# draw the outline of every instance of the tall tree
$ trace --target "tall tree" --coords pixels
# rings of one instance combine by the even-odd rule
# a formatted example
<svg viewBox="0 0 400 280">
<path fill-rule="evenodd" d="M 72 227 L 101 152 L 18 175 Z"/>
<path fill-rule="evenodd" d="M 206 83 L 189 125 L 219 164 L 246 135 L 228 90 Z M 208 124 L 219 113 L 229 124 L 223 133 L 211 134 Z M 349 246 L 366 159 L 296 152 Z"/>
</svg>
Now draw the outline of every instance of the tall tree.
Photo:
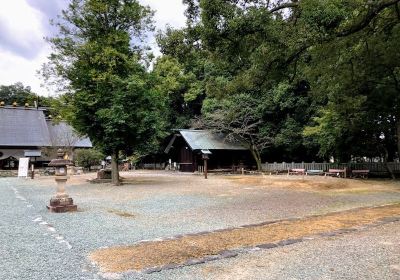
<svg viewBox="0 0 400 280">
<path fill-rule="evenodd" d="M 189 26 L 187 28 L 179 29 L 174 29 L 169 27 L 163 32 L 157 33 L 157 42 L 163 56 L 158 59 L 154 66 L 154 71 L 158 79 L 158 84 L 161 92 L 167 99 L 168 106 L 170 109 L 170 124 L 171 128 L 185 128 L 190 126 L 190 120 L 200 115 L 201 111 L 202 103 L 205 97 L 204 81 L 205 79 L 206 57 L 199 43 L 199 35 L 196 29 Z"/>
<path fill-rule="evenodd" d="M 361 28 L 348 29 L 355 31 L 345 36 L 339 36 L 328 42 L 319 45 L 309 52 L 310 60 L 306 72 L 311 84 L 313 97 L 321 101 L 321 106 L 314 125 L 307 128 L 304 133 L 317 139 L 321 147 L 320 154 L 325 155 L 332 155 L 341 161 L 347 161 L 354 157 L 382 157 L 385 162 L 393 159 L 400 156 L 400 64 L 399 44 L 400 38 L 400 13 L 399 4 L 393 4 L 381 10 Z M 365 7 L 354 7 L 358 14 L 370 14 L 363 11 Z M 378 1 L 370 9 L 382 6 L 378 3 L 391 3 L 395 1 Z"/>
<path fill-rule="evenodd" d="M 90 137 L 94 144 L 106 154 L 111 154 L 112 160 L 112 180 L 114 184 L 119 184 L 118 166 L 118 156 L 121 151 L 130 154 L 134 152 L 144 152 L 155 146 L 158 138 L 162 132 L 163 122 L 160 113 L 163 104 L 163 100 L 154 88 L 153 77 L 145 70 L 147 49 L 143 44 L 146 32 L 152 29 L 151 21 L 153 13 L 148 7 L 143 6 L 136 0 L 72 0 L 67 9 L 62 12 L 61 20 L 55 24 L 59 27 L 59 34 L 49 40 L 53 47 L 53 52 L 49 58 L 49 62 L 44 68 L 43 73 L 45 77 L 58 77 L 66 84 L 71 96 L 70 105 L 71 109 L 70 122 L 77 131 Z"/>
<path fill-rule="evenodd" d="M 379 155 L 383 152 L 366 150 L 365 147 L 374 147 L 374 143 L 380 143 L 379 148 L 391 157 L 396 128 L 392 124 L 397 123 L 398 93 L 398 46 L 399 0 L 360 1 L 356 0 L 301 0 L 283 1 L 233 0 L 229 1 L 201 0 L 188 1 L 188 22 L 196 25 L 199 31 L 203 53 L 207 55 L 207 63 L 212 66 L 205 69 L 205 81 L 206 99 L 203 105 L 203 115 L 214 126 L 241 137 L 239 131 L 252 131 L 244 137 L 251 143 L 263 143 L 268 139 L 268 145 L 259 146 L 260 153 L 269 154 L 282 150 L 282 155 L 294 158 L 298 155 L 304 156 L 315 151 L 315 144 L 321 145 L 320 156 L 327 157 L 331 155 L 343 159 L 355 154 L 355 147 L 359 146 L 357 155 Z M 311 140 L 303 135 L 304 127 L 313 127 L 313 121 L 331 122 L 320 129 L 307 130 L 307 135 L 312 135 Z M 251 120 L 248 127 L 243 127 L 245 120 Z M 312 118 L 318 111 L 320 118 Z M 373 117 L 365 112 L 375 112 Z M 241 110 L 240 103 L 248 110 Z"/>
</svg>

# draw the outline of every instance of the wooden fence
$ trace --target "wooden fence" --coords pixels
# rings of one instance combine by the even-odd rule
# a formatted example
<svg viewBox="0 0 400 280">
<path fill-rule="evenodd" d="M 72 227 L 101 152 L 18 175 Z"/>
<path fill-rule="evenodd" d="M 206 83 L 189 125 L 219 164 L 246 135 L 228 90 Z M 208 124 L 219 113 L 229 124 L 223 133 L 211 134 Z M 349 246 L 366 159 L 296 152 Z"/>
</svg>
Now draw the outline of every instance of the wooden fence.
<svg viewBox="0 0 400 280">
<path fill-rule="evenodd" d="M 165 164 L 163 163 L 146 163 L 140 166 L 139 167 L 144 169 L 157 170 L 161 170 L 165 169 Z"/>
<path fill-rule="evenodd" d="M 285 163 L 287 162 L 278 163 L 268 163 L 262 164 L 262 169 L 267 172 L 274 171 L 285 171 L 291 169 L 321 170 L 326 171 L 329 169 L 341 169 L 348 168 L 352 170 L 369 170 L 374 173 L 387 173 L 387 169 L 384 163 L 375 162 L 371 163 L 366 162 L 362 163 L 315 163 L 317 162 L 307 163 L 303 162 L 299 163 Z M 400 162 L 389 162 L 388 165 L 394 173 L 400 173 Z"/>
</svg>

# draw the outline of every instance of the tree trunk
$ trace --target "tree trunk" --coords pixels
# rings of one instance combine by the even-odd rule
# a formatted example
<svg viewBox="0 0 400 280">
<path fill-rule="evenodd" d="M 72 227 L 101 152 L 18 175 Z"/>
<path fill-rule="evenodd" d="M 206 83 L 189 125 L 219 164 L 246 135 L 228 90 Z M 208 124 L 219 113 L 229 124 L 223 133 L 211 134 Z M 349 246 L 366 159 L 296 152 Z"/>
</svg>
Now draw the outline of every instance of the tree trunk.
<svg viewBox="0 0 400 280">
<path fill-rule="evenodd" d="M 397 155 L 400 162 L 400 120 L 397 120 L 396 124 L 396 128 L 397 144 Z"/>
<path fill-rule="evenodd" d="M 384 163 L 385 167 L 390 175 L 392 179 L 396 179 L 395 175 L 394 175 L 393 171 L 389 165 L 388 164 L 388 160 L 387 162 L 388 156 L 388 151 L 385 146 L 384 151 L 385 151 L 384 158 Z"/>
<path fill-rule="evenodd" d="M 256 161 L 257 169 L 258 171 L 262 171 L 261 158 L 260 154 L 257 148 L 252 145 L 251 144 L 250 150 L 252 154 L 255 161 Z"/>
<path fill-rule="evenodd" d="M 111 163 L 112 179 L 112 183 L 117 186 L 120 185 L 119 175 L 118 164 L 118 151 L 116 151 L 112 154 L 111 159 Z"/>
</svg>

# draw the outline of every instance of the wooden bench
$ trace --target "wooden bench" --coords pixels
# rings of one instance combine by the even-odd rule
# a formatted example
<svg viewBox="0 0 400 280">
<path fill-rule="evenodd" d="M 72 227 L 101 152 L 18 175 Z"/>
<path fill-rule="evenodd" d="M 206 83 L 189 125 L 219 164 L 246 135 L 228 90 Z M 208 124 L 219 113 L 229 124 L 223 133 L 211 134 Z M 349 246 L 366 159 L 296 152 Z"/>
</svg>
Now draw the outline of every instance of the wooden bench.
<svg viewBox="0 0 400 280">
<path fill-rule="evenodd" d="M 324 171 L 322 170 L 307 170 L 306 175 L 324 175 Z"/>
<path fill-rule="evenodd" d="M 288 175 L 305 175 L 305 171 L 307 170 L 304 169 L 289 169 L 288 171 Z"/>
<path fill-rule="evenodd" d="M 287 174 L 287 170 L 271 170 L 270 172 L 269 170 L 269 175 L 278 175 Z"/>
<path fill-rule="evenodd" d="M 371 170 L 352 170 L 351 173 L 352 173 L 352 177 L 355 178 L 368 178 L 370 171 Z"/>
<path fill-rule="evenodd" d="M 329 169 L 328 172 L 325 172 L 325 176 L 333 176 L 342 177 L 346 177 L 346 169 Z"/>
</svg>

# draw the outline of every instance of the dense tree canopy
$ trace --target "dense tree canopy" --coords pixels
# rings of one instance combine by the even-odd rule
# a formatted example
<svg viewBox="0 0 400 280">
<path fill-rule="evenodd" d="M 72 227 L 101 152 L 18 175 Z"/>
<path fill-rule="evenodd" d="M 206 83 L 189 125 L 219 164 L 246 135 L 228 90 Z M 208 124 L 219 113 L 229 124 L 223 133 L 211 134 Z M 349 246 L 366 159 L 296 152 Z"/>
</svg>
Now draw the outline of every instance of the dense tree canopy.
<svg viewBox="0 0 400 280">
<path fill-rule="evenodd" d="M 168 28 L 157 33 L 157 41 L 162 55 L 155 59 L 151 69 L 147 67 L 152 59 L 143 43 L 143 36 L 151 27 L 152 11 L 133 0 L 73 0 L 63 15 L 59 35 L 51 40 L 55 50 L 43 75 L 61 77 L 69 92 L 58 100 L 61 108 L 68 108 L 61 113 L 67 117 L 77 130 L 90 136 L 95 144 L 106 153 L 144 154 L 153 147 L 164 129 L 195 127 L 212 129 L 225 132 L 227 136 L 247 142 L 259 167 L 262 161 L 297 161 L 334 159 L 338 161 L 361 160 L 379 158 L 386 162 L 398 158 L 400 154 L 400 21 L 400 0 L 323 0 L 185 0 L 187 23 L 183 29 Z"/>
<path fill-rule="evenodd" d="M 400 22 L 399 1 L 393 0 L 368 1 L 354 0 L 300 0 L 296 1 L 186 0 L 187 27 L 181 30 L 167 30 L 160 41 L 161 50 L 166 56 L 179 62 L 181 66 L 181 75 L 189 75 L 196 69 L 202 69 L 201 75 L 196 74 L 198 90 L 203 99 L 201 115 L 197 125 L 224 131 L 230 136 L 247 141 L 258 163 L 263 159 L 270 160 L 291 160 L 328 159 L 333 156 L 337 160 L 345 161 L 359 157 L 380 157 L 392 159 L 400 152 L 399 96 L 399 34 Z M 179 96 L 190 96 L 190 87 L 182 88 Z M 193 67 L 193 61 L 199 62 Z M 197 54 L 193 60 L 193 53 Z"/>
</svg>

